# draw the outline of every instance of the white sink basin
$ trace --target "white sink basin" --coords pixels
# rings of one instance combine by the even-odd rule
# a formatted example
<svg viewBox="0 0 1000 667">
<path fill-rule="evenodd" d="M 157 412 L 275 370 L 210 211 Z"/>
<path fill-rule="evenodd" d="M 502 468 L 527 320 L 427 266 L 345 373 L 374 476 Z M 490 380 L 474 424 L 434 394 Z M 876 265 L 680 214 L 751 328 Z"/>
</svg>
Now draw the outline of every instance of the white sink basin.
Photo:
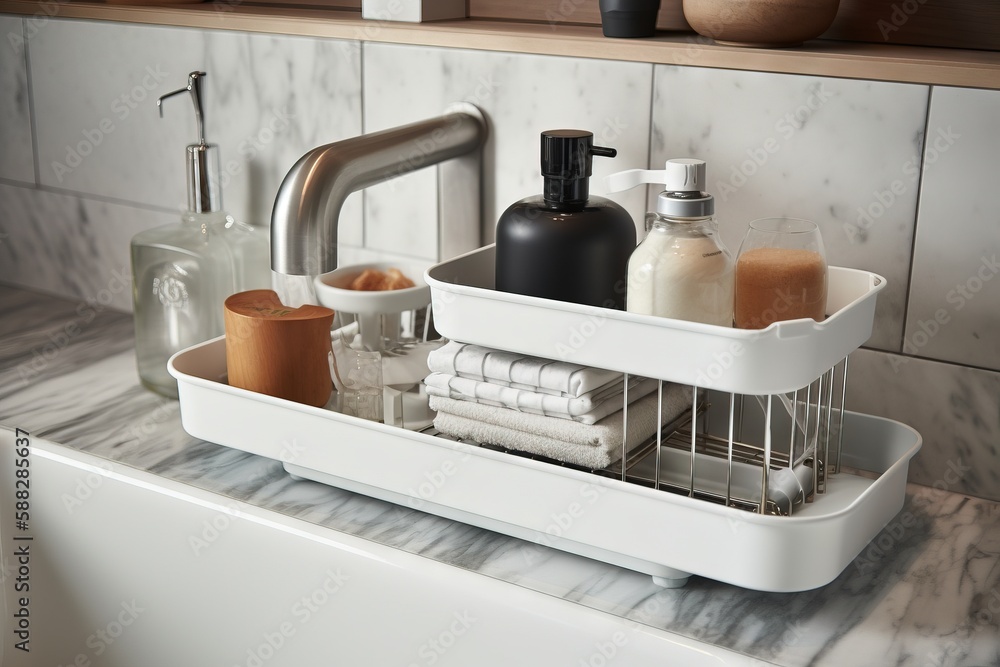
<svg viewBox="0 0 1000 667">
<path fill-rule="evenodd" d="M 31 439 L 29 529 L 14 529 L 14 432 L 0 426 L 0 548 L 5 564 L 3 666 L 80 665 L 164 667 L 190 666 L 427 665 L 485 666 L 535 665 L 742 665 L 757 661 L 521 587 L 268 511 L 40 440 Z M 25 605 L 29 610 L 29 654 L 17 649 L 11 621 Z M 17 549 L 27 545 L 30 591 L 16 592 Z"/>
</svg>

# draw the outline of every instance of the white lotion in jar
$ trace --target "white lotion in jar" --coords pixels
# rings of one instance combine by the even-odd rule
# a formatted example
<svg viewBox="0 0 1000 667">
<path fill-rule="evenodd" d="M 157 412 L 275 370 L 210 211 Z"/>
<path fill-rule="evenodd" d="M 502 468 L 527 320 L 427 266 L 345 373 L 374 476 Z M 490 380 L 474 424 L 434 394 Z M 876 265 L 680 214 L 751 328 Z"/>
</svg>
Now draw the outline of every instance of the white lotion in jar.
<svg viewBox="0 0 1000 667">
<path fill-rule="evenodd" d="M 692 159 L 667 160 L 664 171 L 630 170 L 607 177 L 608 190 L 613 192 L 631 188 L 644 183 L 663 183 L 666 189 L 657 197 L 657 210 L 647 215 L 648 234 L 632 254 L 628 268 L 626 309 L 630 312 L 725 326 L 732 326 L 734 274 L 733 256 L 721 241 L 714 218 L 714 197 L 701 190 L 705 180 L 705 162 Z"/>
</svg>

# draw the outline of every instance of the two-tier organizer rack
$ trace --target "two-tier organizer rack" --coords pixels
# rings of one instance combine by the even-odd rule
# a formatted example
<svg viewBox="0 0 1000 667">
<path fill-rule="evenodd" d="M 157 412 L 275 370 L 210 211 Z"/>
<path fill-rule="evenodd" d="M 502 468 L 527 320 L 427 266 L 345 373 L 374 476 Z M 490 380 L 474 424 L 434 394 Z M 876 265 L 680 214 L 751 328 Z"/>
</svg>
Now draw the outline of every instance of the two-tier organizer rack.
<svg viewBox="0 0 1000 667">
<path fill-rule="evenodd" d="M 908 463 L 920 446 L 920 435 L 904 424 L 845 410 L 849 355 L 871 336 L 876 294 L 886 285 L 883 278 L 868 272 L 830 266 L 827 320 L 780 321 L 763 330 L 751 331 L 654 317 L 497 292 L 493 288 L 495 251 L 491 245 L 432 267 L 424 277 L 431 289 L 435 329 L 452 340 L 654 378 L 691 387 L 691 408 L 631 451 L 609 468 L 593 470 L 441 435 L 432 426 L 418 431 L 365 420 L 231 387 L 226 382 L 225 342 L 222 337 L 176 354 L 169 365 L 178 382 L 183 426 L 194 437 L 279 460 L 290 473 L 652 575 L 663 586 L 681 586 L 692 573 L 756 590 L 787 592 L 815 588 L 833 581 L 903 506 Z"/>
</svg>

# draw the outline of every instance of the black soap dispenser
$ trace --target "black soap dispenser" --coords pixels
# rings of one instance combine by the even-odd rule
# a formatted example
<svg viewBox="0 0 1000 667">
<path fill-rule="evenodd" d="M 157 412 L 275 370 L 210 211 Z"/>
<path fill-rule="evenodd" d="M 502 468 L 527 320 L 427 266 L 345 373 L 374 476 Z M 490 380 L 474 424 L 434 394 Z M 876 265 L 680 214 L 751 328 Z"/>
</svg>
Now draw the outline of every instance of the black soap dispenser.
<svg viewBox="0 0 1000 667">
<path fill-rule="evenodd" d="M 636 245 L 635 226 L 629 213 L 615 202 L 598 196 L 588 196 L 593 155 L 615 157 L 616 149 L 594 146 L 592 132 L 564 129 L 544 131 L 541 135 L 541 172 L 544 179 L 544 194 L 521 200 L 508 207 L 499 220 L 496 231 L 496 290 L 587 305 L 624 310 L 628 260 Z"/>
</svg>

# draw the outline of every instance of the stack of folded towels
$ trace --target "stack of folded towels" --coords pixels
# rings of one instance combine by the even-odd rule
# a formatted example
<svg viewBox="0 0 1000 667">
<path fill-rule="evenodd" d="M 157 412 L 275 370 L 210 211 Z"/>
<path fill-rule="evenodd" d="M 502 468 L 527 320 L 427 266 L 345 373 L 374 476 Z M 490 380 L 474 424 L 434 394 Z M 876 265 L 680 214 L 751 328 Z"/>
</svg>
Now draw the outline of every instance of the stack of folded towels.
<svg viewBox="0 0 1000 667">
<path fill-rule="evenodd" d="M 438 411 L 433 425 L 443 434 L 539 455 L 593 469 L 606 467 L 621 458 L 624 415 L 624 374 L 502 351 L 452 341 L 429 354 L 428 365 L 431 373 L 424 381 L 432 410 Z M 657 427 L 674 419 L 690 406 L 690 395 L 681 385 L 664 384 L 663 410 L 658 421 L 657 380 L 629 376 L 627 434 L 625 445 L 629 450 L 655 434 Z"/>
</svg>

